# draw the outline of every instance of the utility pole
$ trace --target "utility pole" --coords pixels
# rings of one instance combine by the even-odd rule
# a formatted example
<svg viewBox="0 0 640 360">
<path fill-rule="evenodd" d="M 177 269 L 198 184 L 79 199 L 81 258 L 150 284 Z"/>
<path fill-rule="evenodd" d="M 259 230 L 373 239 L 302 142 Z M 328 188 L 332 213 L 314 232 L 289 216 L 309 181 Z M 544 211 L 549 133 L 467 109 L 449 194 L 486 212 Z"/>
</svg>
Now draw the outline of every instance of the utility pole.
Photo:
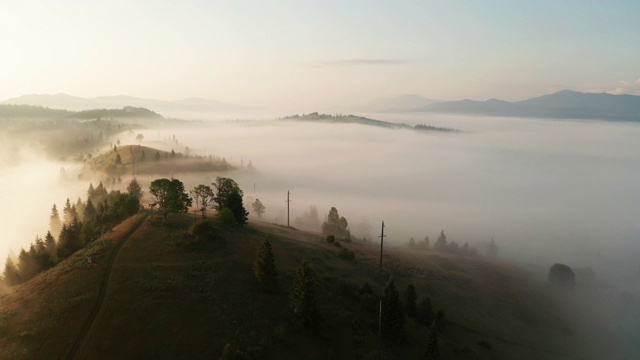
<svg viewBox="0 0 640 360">
<path fill-rule="evenodd" d="M 382 226 L 380 238 L 381 239 L 380 254 L 380 260 L 379 267 L 381 272 L 382 272 L 382 268 L 383 250 L 383 241 L 385 236 L 384 233 L 384 227 L 385 229 L 384 221 L 382 221 Z"/>
<path fill-rule="evenodd" d="M 290 216 L 289 218 L 290 211 L 290 207 L 289 205 L 291 201 L 290 198 L 290 193 L 288 190 L 287 195 L 287 227 L 290 227 Z"/>
</svg>

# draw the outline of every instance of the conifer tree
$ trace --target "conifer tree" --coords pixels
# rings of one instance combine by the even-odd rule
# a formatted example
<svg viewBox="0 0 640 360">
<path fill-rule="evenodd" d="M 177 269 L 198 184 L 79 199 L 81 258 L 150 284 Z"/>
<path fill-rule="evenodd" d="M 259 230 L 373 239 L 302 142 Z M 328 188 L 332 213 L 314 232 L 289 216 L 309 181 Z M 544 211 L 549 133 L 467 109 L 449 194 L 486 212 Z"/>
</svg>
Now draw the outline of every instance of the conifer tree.
<svg viewBox="0 0 640 360">
<path fill-rule="evenodd" d="M 433 327 L 429 333 L 427 342 L 427 346 L 425 359 L 430 360 L 435 360 L 439 359 L 439 348 L 437 335 L 437 331 L 435 327 Z"/>
<path fill-rule="evenodd" d="M 256 257 L 253 268 L 255 277 L 264 292 L 270 293 L 276 290 L 277 286 L 277 271 L 275 267 L 275 260 L 271 245 L 268 239 L 265 239 L 258 251 Z"/>
<path fill-rule="evenodd" d="M 71 204 L 69 198 L 67 198 L 65 205 L 63 209 L 63 223 L 67 225 L 70 224 L 73 219 L 73 213 Z"/>
<path fill-rule="evenodd" d="M 56 258 L 56 243 L 54 238 L 51 233 L 51 232 L 48 231 L 44 239 L 44 242 L 46 250 L 51 260 L 52 266 L 55 262 Z"/>
<path fill-rule="evenodd" d="M 393 278 L 390 278 L 384 289 L 384 296 L 382 300 L 381 329 L 382 338 L 387 341 L 394 342 L 401 342 L 405 337 L 405 331 L 404 326 L 405 320 L 400 299 L 399 293 L 395 286 Z"/>
<path fill-rule="evenodd" d="M 62 227 L 62 223 L 60 219 L 59 213 L 55 204 L 54 203 L 51 211 L 49 228 L 51 232 L 58 235 L 59 234 Z"/>
<path fill-rule="evenodd" d="M 84 218 L 85 222 L 89 222 L 94 220 L 96 216 L 96 209 L 91 199 L 88 199 L 84 209 L 83 216 L 83 220 Z"/>
<path fill-rule="evenodd" d="M 122 165 L 122 160 L 120 155 L 119 152 L 116 156 L 115 161 L 115 165 Z"/>
<path fill-rule="evenodd" d="M 319 324 L 320 317 L 317 308 L 317 303 L 315 287 L 315 282 L 312 270 L 309 266 L 307 261 L 304 261 L 297 270 L 296 278 L 294 279 L 293 290 L 290 299 L 290 306 L 297 321 L 304 327 L 308 329 L 316 330 Z"/>
<path fill-rule="evenodd" d="M 435 315 L 434 314 L 433 307 L 431 301 L 429 297 L 423 297 L 418 305 L 417 310 L 417 320 L 421 323 L 425 325 L 429 326 L 433 323 Z"/>
<path fill-rule="evenodd" d="M 404 305 L 407 316 L 412 318 L 416 318 L 417 312 L 416 301 L 417 297 L 414 285 L 410 283 L 406 288 L 404 294 Z"/>
<path fill-rule="evenodd" d="M 21 282 L 17 267 L 11 257 L 7 257 L 7 259 L 5 263 L 5 267 L 3 273 L 3 279 L 6 285 L 11 286 L 17 285 Z"/>
</svg>

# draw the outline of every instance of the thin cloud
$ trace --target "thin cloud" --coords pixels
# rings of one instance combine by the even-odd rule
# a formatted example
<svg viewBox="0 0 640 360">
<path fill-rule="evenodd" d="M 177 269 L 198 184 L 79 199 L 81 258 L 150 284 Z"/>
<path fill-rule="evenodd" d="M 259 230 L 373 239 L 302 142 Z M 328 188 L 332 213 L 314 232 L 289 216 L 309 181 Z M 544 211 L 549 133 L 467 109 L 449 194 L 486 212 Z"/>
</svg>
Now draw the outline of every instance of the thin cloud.
<svg viewBox="0 0 640 360">
<path fill-rule="evenodd" d="M 619 82 L 614 89 L 607 91 L 608 93 L 613 94 L 625 94 L 640 95 L 640 79 L 634 81 L 628 81 L 624 80 Z"/>
<path fill-rule="evenodd" d="M 365 58 L 357 58 L 355 59 L 327 60 L 328 61 L 315 61 L 309 64 L 313 67 L 341 67 L 364 66 L 370 66 L 393 65 L 400 65 L 407 64 L 413 62 L 413 61 L 406 59 L 395 59 L 391 58 L 387 59 Z"/>
</svg>

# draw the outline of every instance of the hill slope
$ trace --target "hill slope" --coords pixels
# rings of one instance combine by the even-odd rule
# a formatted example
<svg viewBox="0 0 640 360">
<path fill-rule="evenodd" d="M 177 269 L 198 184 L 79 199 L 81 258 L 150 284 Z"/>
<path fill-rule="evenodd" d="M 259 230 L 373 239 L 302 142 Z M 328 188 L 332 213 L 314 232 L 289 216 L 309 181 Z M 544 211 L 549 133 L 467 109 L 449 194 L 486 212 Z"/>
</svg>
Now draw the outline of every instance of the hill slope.
<svg viewBox="0 0 640 360">
<path fill-rule="evenodd" d="M 361 244 L 343 244 L 355 253 L 356 261 L 346 261 L 337 256 L 339 248 L 321 241 L 318 234 L 257 222 L 244 229 L 219 228 L 215 240 L 197 248 L 186 246 L 185 233 L 194 217 L 173 215 L 165 226 L 159 217 L 149 217 L 135 232 L 138 217 L 125 222 L 108 236 L 106 250 L 97 242 L 46 272 L 0 296 L 0 348 L 5 359 L 45 359 L 66 357 L 79 342 L 75 358 L 98 359 L 129 358 L 208 359 L 219 357 L 225 344 L 263 358 L 286 359 L 350 358 L 373 355 L 377 352 L 377 300 L 388 277 L 393 276 L 400 291 L 410 282 L 416 286 L 418 297 L 429 295 L 436 309 L 443 308 L 448 322 L 439 337 L 442 358 L 489 359 L 536 358 L 555 359 L 571 358 L 578 340 L 565 330 L 568 325 L 554 312 L 554 306 L 521 271 L 506 264 L 492 263 L 480 258 L 467 258 L 390 248 L 385 252 L 385 272 L 378 272 L 378 247 Z M 316 276 L 319 309 L 324 320 L 318 335 L 301 332 L 292 324 L 288 306 L 288 295 L 296 269 L 302 260 L 309 260 Z M 279 273 L 280 290 L 270 295 L 260 292 L 253 280 L 252 266 L 258 246 L 267 235 L 271 240 Z M 412 320 L 407 320 L 407 343 L 381 348 L 388 358 L 417 359 L 423 356 L 428 329 Z M 108 267 L 110 254 L 118 243 L 124 244 L 115 259 L 101 305 L 87 332 L 81 331 L 98 301 L 100 284 Z M 374 297 L 358 291 L 365 281 L 371 284 Z M 93 254 L 93 265 L 85 261 L 89 254 Z"/>
</svg>

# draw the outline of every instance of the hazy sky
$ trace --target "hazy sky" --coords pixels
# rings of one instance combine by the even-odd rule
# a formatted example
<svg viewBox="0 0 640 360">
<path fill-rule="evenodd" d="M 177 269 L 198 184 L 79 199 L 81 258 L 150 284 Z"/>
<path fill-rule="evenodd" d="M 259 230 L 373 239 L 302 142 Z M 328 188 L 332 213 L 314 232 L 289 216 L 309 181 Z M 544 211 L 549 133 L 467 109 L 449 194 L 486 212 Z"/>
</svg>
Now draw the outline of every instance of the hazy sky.
<svg viewBox="0 0 640 360">
<path fill-rule="evenodd" d="M 294 103 L 311 107 L 359 103 L 380 96 L 391 96 L 412 93 L 438 99 L 472 98 L 476 99 L 499 98 L 517 100 L 567 88 L 582 91 L 604 91 L 640 94 L 640 1 L 498 1 L 208 1 L 32 1 L 0 0 L 0 100 L 31 93 L 67 93 L 80 96 L 118 95 L 122 94 L 171 100 L 195 96 L 254 106 L 276 107 Z"/>
</svg>

